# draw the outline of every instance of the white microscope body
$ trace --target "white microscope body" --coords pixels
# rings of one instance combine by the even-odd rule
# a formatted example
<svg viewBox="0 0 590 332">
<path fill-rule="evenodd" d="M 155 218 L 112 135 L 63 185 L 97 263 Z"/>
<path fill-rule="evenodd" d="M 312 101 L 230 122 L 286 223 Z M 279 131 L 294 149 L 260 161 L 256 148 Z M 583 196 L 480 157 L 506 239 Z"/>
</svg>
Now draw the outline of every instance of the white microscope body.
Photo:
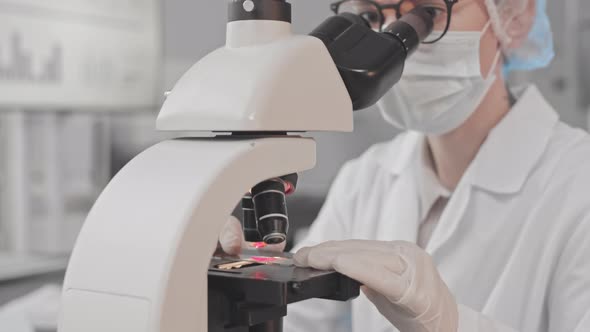
<svg viewBox="0 0 590 332">
<path fill-rule="evenodd" d="M 432 31 L 437 10 L 420 5 L 378 34 L 359 16 L 347 12 L 329 18 L 309 36 L 292 35 L 290 5 L 284 0 L 230 0 L 226 46 L 211 53 L 191 68 L 178 82 L 165 102 L 157 120 L 159 130 L 218 132 L 240 134 L 206 138 L 178 139 L 160 143 L 139 155 L 115 176 L 94 205 L 78 238 L 65 278 L 59 332 L 194 332 L 208 330 L 208 268 L 222 227 L 243 194 L 261 182 L 310 169 L 315 165 L 316 151 L 313 139 L 286 134 L 310 131 L 353 131 L 353 110 L 370 107 L 399 81 L 406 59 Z M 313 297 L 331 297 L 327 295 L 307 294 Z M 222 288 L 228 286 L 224 278 Z M 248 326 L 259 329 L 248 321 Z"/>
<path fill-rule="evenodd" d="M 314 168 L 316 158 L 314 139 L 295 136 L 264 136 L 264 132 L 353 131 L 352 101 L 336 67 L 322 42 L 314 37 L 292 35 L 290 23 L 270 20 L 242 20 L 227 23 L 227 46 L 215 51 L 197 63 L 181 78 L 168 97 L 157 119 L 157 129 L 216 132 L 255 132 L 260 138 L 234 136 L 170 140 L 157 144 L 139 155 L 117 174 L 96 202 L 77 241 L 65 278 L 59 332 L 194 332 L 207 330 L 207 272 L 222 226 L 244 193 L 261 181 Z"/>
</svg>

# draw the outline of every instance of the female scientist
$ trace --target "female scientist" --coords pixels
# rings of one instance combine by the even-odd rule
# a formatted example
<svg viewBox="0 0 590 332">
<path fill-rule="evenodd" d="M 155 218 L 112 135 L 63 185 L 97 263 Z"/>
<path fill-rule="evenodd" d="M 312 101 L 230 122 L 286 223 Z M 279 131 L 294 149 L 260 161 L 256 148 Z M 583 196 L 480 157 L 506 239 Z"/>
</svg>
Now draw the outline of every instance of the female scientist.
<svg viewBox="0 0 590 332">
<path fill-rule="evenodd" d="M 378 103 L 382 114 L 390 124 L 407 131 L 392 141 L 374 146 L 359 158 L 347 163 L 336 178 L 325 204 L 295 258 L 298 265 L 336 270 L 361 282 L 364 296 L 352 302 L 309 301 L 291 306 L 285 324 L 285 331 L 458 332 L 585 332 L 590 331 L 590 138 L 587 133 L 566 126 L 534 85 L 518 91 L 506 87 L 505 75 L 513 70 L 531 70 L 547 66 L 553 56 L 553 44 L 544 0 L 410 0 L 376 1 L 345 0 L 332 5 L 336 12 L 353 11 L 364 16 L 377 29 L 394 21 L 417 4 L 435 7 L 438 11 L 436 33 L 408 62 L 402 81 Z M 239 222 L 231 219 L 219 240 L 227 251 L 236 252 L 243 244 Z"/>
</svg>

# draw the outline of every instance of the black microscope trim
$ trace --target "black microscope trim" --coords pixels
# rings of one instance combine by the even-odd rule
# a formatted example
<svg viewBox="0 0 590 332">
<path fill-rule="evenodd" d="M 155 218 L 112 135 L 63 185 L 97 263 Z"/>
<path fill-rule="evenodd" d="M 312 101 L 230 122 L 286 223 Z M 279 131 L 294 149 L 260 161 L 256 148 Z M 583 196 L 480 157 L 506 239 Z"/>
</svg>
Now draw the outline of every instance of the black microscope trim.
<svg viewBox="0 0 590 332">
<path fill-rule="evenodd" d="M 429 35 L 433 28 L 434 13 L 424 8 L 418 7 L 389 26 L 381 33 L 372 30 L 370 26 L 359 16 L 349 13 L 344 13 L 328 18 L 309 35 L 319 39 L 324 43 L 338 69 L 352 101 L 354 110 L 361 110 L 372 106 L 400 80 L 407 57 L 417 49 L 421 41 Z"/>
<path fill-rule="evenodd" d="M 232 0 L 231 1 L 228 6 L 228 22 L 251 20 L 262 20 L 281 21 L 291 23 L 292 17 L 291 4 L 284 0 Z M 249 1 L 254 4 L 254 8 L 250 13 L 244 9 L 244 2 Z"/>
</svg>

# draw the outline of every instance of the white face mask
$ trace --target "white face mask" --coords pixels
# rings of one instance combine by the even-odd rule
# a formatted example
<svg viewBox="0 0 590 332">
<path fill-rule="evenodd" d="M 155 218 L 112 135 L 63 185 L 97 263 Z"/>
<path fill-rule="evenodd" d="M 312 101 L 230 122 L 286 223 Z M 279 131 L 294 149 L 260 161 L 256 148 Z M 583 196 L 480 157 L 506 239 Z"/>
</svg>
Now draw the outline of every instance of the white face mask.
<svg viewBox="0 0 590 332">
<path fill-rule="evenodd" d="M 377 103 L 384 118 L 394 126 L 401 129 L 418 131 L 426 134 L 439 135 L 447 133 L 457 128 L 464 123 L 480 104 L 496 79 L 495 72 L 500 52 L 497 53 L 494 63 L 486 78 L 482 77 L 480 66 L 480 45 L 481 39 L 489 27 L 489 22 L 482 32 L 471 32 L 449 31 L 445 37 L 434 44 L 423 44 L 408 60 L 401 80 Z"/>
</svg>

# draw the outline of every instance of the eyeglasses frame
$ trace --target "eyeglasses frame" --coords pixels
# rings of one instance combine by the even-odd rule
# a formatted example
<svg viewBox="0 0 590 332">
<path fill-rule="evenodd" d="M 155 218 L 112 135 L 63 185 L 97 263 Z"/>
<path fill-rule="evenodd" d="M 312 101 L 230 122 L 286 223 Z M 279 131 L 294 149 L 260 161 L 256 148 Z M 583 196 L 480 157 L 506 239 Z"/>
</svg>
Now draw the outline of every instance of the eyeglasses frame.
<svg viewBox="0 0 590 332">
<path fill-rule="evenodd" d="M 380 18 L 379 32 L 383 32 L 383 26 L 385 22 L 385 16 L 383 13 L 384 10 L 391 9 L 395 10 L 397 19 L 400 19 L 402 15 L 401 16 L 400 10 L 403 3 L 409 0 L 401 0 L 396 4 L 390 4 L 382 5 L 372 0 L 341 0 L 330 4 L 330 8 L 334 14 L 338 14 L 339 9 L 342 4 L 347 2 L 354 1 L 360 1 L 368 3 L 376 7 Z M 447 8 L 447 18 L 446 27 L 442 34 L 435 40 L 422 43 L 427 44 L 432 44 L 437 42 L 445 36 L 449 29 L 451 22 L 452 15 L 452 11 L 453 7 L 459 0 L 443 0 Z"/>
</svg>

